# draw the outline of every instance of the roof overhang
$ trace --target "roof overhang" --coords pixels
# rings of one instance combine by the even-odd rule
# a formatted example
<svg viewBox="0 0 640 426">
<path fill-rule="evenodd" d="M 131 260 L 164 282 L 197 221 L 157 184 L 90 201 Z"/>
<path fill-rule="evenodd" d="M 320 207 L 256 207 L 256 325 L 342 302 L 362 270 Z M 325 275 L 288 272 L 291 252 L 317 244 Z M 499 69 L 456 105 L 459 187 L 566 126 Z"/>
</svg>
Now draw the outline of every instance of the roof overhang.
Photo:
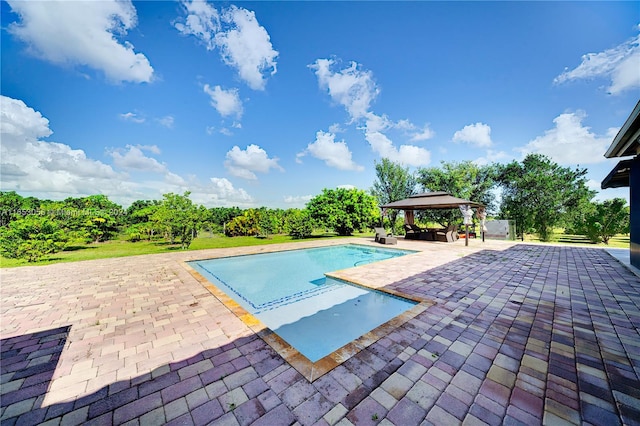
<svg viewBox="0 0 640 426">
<path fill-rule="evenodd" d="M 631 156 L 640 154 L 640 100 L 636 105 L 631 114 L 618 132 L 611 145 L 604 155 L 608 158 Z"/>
<path fill-rule="evenodd" d="M 619 162 L 601 183 L 601 189 L 615 188 L 624 187 L 629 187 L 630 178 L 630 174 L 631 164 L 635 160 L 632 159 L 628 160 L 624 160 Z"/>
<path fill-rule="evenodd" d="M 389 203 L 380 207 L 386 209 L 390 208 L 394 209 L 415 210 L 438 209 L 456 209 L 463 205 L 467 205 L 471 207 L 484 207 L 484 205 L 479 203 L 455 197 L 448 193 L 444 192 L 427 192 L 429 193 L 417 194 L 405 199 Z"/>
</svg>

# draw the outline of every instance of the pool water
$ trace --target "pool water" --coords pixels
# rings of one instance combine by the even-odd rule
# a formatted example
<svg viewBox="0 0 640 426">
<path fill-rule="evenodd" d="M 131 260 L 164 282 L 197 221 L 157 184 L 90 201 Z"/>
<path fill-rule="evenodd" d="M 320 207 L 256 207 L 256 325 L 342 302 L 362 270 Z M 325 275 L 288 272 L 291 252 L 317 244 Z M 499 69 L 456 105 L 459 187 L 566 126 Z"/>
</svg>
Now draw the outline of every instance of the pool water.
<svg viewBox="0 0 640 426">
<path fill-rule="evenodd" d="M 411 251 L 363 246 L 351 244 L 346 245 L 224 258 L 190 262 L 191 266 L 233 299 L 313 363 L 416 305 L 415 302 L 327 277 L 325 273 L 409 254 Z"/>
</svg>

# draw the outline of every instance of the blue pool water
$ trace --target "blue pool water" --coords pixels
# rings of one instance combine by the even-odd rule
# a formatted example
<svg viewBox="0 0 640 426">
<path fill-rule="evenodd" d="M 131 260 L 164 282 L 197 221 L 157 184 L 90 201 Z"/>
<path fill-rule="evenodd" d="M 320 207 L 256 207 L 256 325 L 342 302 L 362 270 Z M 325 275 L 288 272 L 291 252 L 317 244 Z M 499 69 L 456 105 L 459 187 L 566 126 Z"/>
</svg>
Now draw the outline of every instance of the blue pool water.
<svg viewBox="0 0 640 426">
<path fill-rule="evenodd" d="M 320 359 L 414 306 L 415 302 L 325 277 L 325 273 L 408 254 L 412 251 L 352 245 L 337 246 L 233 257 L 190 262 L 194 268 L 311 361 L 315 362 Z"/>
</svg>

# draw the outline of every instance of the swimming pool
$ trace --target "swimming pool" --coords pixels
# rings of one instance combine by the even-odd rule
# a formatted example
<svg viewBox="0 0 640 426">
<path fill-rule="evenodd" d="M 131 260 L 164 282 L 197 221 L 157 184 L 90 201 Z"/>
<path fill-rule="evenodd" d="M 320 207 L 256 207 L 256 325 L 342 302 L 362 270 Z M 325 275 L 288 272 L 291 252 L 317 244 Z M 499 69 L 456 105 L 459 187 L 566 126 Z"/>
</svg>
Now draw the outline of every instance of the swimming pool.
<svg viewBox="0 0 640 426">
<path fill-rule="evenodd" d="M 317 361 L 375 328 L 415 306 L 415 302 L 327 277 L 324 273 L 414 253 L 411 251 L 349 244 L 345 245 L 223 258 L 188 262 L 192 267 L 229 296 L 312 362 Z"/>
</svg>

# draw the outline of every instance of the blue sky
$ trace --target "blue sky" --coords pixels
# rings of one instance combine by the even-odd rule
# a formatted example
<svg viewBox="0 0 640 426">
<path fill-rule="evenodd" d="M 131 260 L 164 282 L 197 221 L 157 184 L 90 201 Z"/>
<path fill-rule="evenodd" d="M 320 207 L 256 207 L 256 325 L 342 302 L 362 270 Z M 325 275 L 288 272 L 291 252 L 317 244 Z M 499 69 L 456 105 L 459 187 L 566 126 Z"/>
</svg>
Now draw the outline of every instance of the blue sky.
<svg viewBox="0 0 640 426">
<path fill-rule="evenodd" d="M 616 162 L 602 156 L 640 97 L 640 7 L 638 2 L 262 2 L 218 3 L 174 1 L 10 1 L 1 3 L 2 28 L 1 109 L 2 114 L 1 189 L 54 200 L 100 193 L 125 206 L 138 199 L 160 199 L 163 193 L 191 191 L 191 199 L 206 206 L 301 207 L 324 188 L 353 187 L 369 190 L 375 180 L 375 162 L 385 157 L 412 168 L 439 166 L 441 161 L 511 162 L 531 152 L 543 153 L 564 166 L 588 167 L 590 184 L 595 190 Z M 597 198 L 628 197 L 628 189 L 604 190 Z"/>
</svg>

